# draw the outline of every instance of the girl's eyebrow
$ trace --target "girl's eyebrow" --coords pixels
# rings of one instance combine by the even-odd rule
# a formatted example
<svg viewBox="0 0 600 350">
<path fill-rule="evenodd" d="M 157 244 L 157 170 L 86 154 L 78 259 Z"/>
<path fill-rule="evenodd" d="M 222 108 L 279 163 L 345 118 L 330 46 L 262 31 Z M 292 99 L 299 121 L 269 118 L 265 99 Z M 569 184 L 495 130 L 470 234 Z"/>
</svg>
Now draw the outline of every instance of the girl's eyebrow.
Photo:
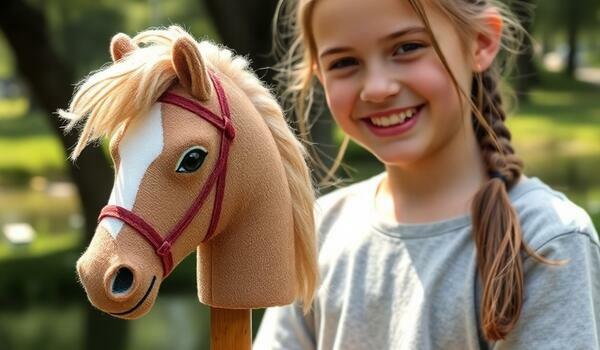
<svg viewBox="0 0 600 350">
<path fill-rule="evenodd" d="M 320 58 L 323 58 L 328 55 L 336 54 L 344 52 L 350 51 L 353 49 L 349 47 L 335 47 L 326 50 L 319 55 Z"/>
<path fill-rule="evenodd" d="M 427 32 L 426 28 L 419 26 L 415 26 L 411 27 L 407 27 L 389 34 L 382 38 L 377 41 L 384 42 L 401 37 L 408 34 L 418 33 L 423 32 Z M 351 47 L 334 47 L 326 50 L 321 53 L 318 57 L 322 58 L 328 55 L 337 54 L 353 50 Z"/>
<path fill-rule="evenodd" d="M 412 27 L 408 27 L 392 33 L 379 40 L 381 42 L 389 41 L 389 40 L 393 39 L 409 34 L 425 32 L 427 32 L 426 28 L 419 26 L 414 26 Z"/>
</svg>

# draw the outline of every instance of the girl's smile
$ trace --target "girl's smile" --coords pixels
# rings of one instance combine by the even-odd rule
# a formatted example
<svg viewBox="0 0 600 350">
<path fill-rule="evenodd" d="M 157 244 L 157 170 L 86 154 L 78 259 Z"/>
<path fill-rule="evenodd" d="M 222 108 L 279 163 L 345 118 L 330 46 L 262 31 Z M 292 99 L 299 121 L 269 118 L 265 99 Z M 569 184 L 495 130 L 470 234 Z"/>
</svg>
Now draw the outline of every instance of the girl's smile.
<svg viewBox="0 0 600 350">
<path fill-rule="evenodd" d="M 408 132 L 416 123 L 421 111 L 426 106 L 422 104 L 414 107 L 389 110 L 388 111 L 373 113 L 373 114 L 362 119 L 370 130 L 376 135 L 384 137 L 387 136 L 396 136 Z"/>
</svg>

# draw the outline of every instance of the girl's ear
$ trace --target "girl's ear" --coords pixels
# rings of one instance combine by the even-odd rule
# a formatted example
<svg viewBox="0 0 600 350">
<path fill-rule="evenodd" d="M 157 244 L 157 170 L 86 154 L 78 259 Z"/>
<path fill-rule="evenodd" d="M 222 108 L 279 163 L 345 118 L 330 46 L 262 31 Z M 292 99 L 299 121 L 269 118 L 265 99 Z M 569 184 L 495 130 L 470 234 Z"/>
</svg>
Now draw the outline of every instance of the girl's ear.
<svg viewBox="0 0 600 350">
<path fill-rule="evenodd" d="M 473 64 L 472 69 L 475 72 L 483 72 L 491 66 L 500 49 L 502 35 L 503 25 L 502 17 L 496 8 L 489 8 L 484 14 L 484 24 L 486 31 L 477 33 L 472 53 L 472 60 Z"/>
<path fill-rule="evenodd" d="M 172 63 L 179 81 L 182 86 L 189 90 L 190 94 L 201 101 L 205 101 L 209 99 L 211 94 L 211 87 L 210 78 L 202 56 L 195 42 L 191 39 L 187 37 L 181 37 L 176 40 L 172 48 Z"/>
<path fill-rule="evenodd" d="M 111 40 L 110 47 L 110 51 L 113 62 L 115 62 L 119 60 L 128 53 L 136 49 L 136 45 L 132 41 L 130 37 L 123 33 L 115 34 Z"/>
</svg>

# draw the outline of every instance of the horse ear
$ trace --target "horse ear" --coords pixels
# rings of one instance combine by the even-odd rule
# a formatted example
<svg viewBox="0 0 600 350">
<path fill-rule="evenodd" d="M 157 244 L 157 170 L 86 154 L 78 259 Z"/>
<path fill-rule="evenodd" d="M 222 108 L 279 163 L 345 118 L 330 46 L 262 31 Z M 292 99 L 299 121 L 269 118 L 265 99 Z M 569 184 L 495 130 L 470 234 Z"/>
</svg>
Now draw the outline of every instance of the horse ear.
<svg viewBox="0 0 600 350">
<path fill-rule="evenodd" d="M 209 99 L 211 94 L 211 86 L 209 76 L 200 52 L 195 42 L 191 39 L 187 37 L 182 37 L 177 39 L 172 48 L 172 60 L 175 71 L 181 85 L 192 93 L 190 94 L 201 101 L 205 101 Z"/>
<path fill-rule="evenodd" d="M 128 53 L 136 49 L 136 45 L 132 41 L 130 37 L 123 33 L 118 33 L 111 38 L 110 48 L 111 56 L 114 63 L 119 60 Z"/>
</svg>

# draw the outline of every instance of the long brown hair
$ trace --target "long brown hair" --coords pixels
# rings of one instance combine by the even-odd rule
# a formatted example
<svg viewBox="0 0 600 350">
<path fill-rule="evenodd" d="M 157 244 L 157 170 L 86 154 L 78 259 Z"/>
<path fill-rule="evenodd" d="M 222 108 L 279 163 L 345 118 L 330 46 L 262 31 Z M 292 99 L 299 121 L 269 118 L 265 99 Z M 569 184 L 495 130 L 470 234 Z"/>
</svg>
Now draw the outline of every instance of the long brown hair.
<svg viewBox="0 0 600 350">
<path fill-rule="evenodd" d="M 539 262 L 555 265 L 563 262 L 551 261 L 531 250 L 524 241 L 518 216 L 510 201 L 508 193 L 518 182 L 522 174 L 523 162 L 516 154 L 511 144 L 511 134 L 505 124 L 506 115 L 502 103 L 500 88 L 499 61 L 483 72 L 474 74 L 470 94 L 461 89 L 446 60 L 434 35 L 422 0 L 407 0 L 424 24 L 432 40 L 434 49 L 452 80 L 458 95 L 466 99 L 471 110 L 472 123 L 489 178 L 478 191 L 472 200 L 472 229 L 477 255 L 477 268 L 483 287 L 480 309 L 480 320 L 484 338 L 493 341 L 504 339 L 515 326 L 520 316 L 524 293 L 523 258 L 519 253 L 524 252 Z M 284 96 L 293 102 L 294 113 L 302 135 L 306 137 L 309 112 L 312 102 L 314 77 L 313 68 L 316 64 L 310 19 L 315 0 L 300 0 L 295 4 L 282 0 L 274 23 L 279 26 L 275 32 L 294 33 L 291 37 L 283 38 L 288 43 L 280 66 L 282 81 L 286 88 Z M 494 0 L 437 0 L 427 2 L 448 17 L 460 35 L 467 38 L 488 30 L 485 24 L 486 11 L 492 8 L 501 16 L 503 23 L 502 44 L 503 50 L 503 68 L 510 67 L 510 60 L 518 51 L 523 35 L 527 35 L 517 20 L 506 7 Z"/>
</svg>

